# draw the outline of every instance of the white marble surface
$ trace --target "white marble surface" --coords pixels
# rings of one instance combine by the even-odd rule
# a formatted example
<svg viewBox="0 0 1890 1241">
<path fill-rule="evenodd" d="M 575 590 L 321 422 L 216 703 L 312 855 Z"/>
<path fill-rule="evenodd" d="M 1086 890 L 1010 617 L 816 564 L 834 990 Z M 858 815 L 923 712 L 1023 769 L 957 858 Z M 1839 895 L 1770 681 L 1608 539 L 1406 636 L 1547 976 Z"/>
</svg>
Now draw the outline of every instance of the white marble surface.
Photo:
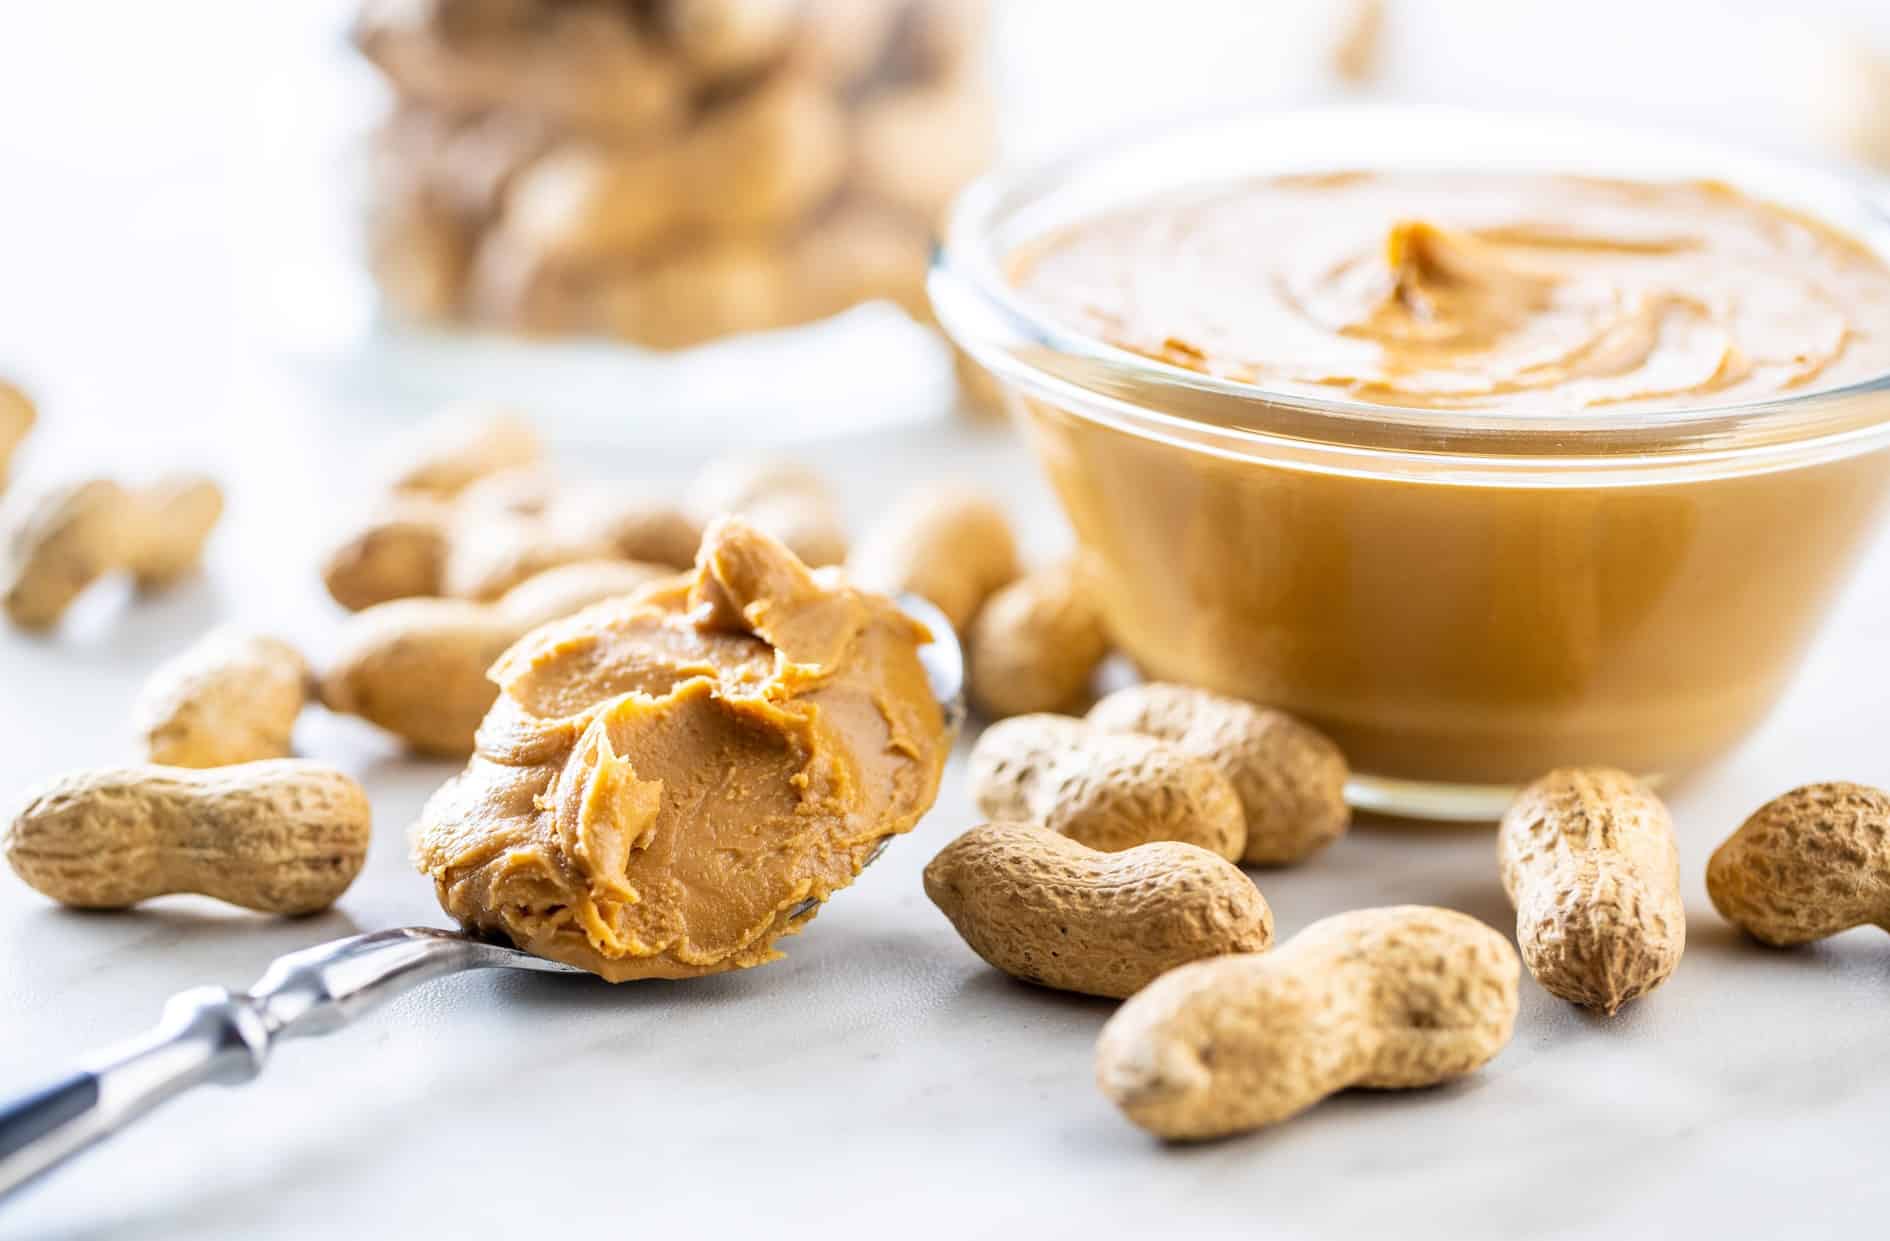
<svg viewBox="0 0 1890 1241">
<path fill-rule="evenodd" d="M 289 1046 L 252 1086 L 197 1092 L 0 1211 L 0 1239 L 561 1236 L 1187 1236 L 1452 1238 L 1879 1235 L 1890 1203 L 1880 1155 L 1890 1100 L 1890 940 L 1869 929 L 1791 954 L 1751 948 L 1714 917 L 1699 881 L 1707 854 L 1750 808 L 1790 784 L 1821 777 L 1889 783 L 1890 545 L 1880 541 L 1781 709 L 1740 751 L 1675 797 L 1693 934 L 1672 983 L 1611 1022 L 1574 1012 L 1526 982 L 1516 1041 L 1477 1078 L 1438 1091 L 1341 1097 L 1275 1132 L 1198 1148 L 1164 1149 L 1122 1121 L 1090 1084 L 1090 1047 L 1109 1006 L 1014 985 L 981 966 L 921 895 L 919 868 L 971 816 L 955 766 L 936 811 L 791 944 L 788 960 L 738 977 L 614 988 L 582 979 L 488 976 L 446 980 L 328 1039 Z M 269 30 L 255 15 L 293 10 L 229 2 L 180 18 L 170 6 L 17 6 L 0 21 L 0 371 L 23 375 L 44 399 L 48 423 L 21 467 L 29 482 L 81 468 L 139 472 L 175 462 L 210 467 L 231 482 L 232 506 L 204 578 L 152 603 L 103 589 L 45 640 L 0 631 L 0 801 L 61 770 L 129 757 L 125 706 L 151 663 L 221 620 L 275 629 L 321 650 L 338 621 L 310 569 L 320 530 L 356 502 L 359 456 L 415 404 L 414 371 L 373 336 L 325 335 L 310 239 L 256 184 L 290 149 L 258 141 L 258 118 L 319 120 L 319 94 L 286 51 L 333 21 Z M 245 986 L 275 954 L 360 929 L 440 921 L 427 886 L 405 864 L 403 828 L 450 766 L 406 761 L 369 729 L 310 713 L 300 748 L 358 773 L 372 789 L 379 826 L 366 873 L 331 914 L 277 921 L 180 898 L 114 917 L 63 913 L 0 872 L 0 1092 L 28 1085 L 78 1052 L 143 1028 L 175 989 L 206 983 Z M 1489 47 L 1582 48 L 1533 68 L 1509 52 L 1475 58 L 1482 80 L 1439 55 L 1393 66 L 1408 95 L 1631 111 L 1679 94 L 1669 120 L 1792 145 L 1789 116 L 1757 74 L 1727 74 L 1724 56 L 1667 57 L 1689 32 L 1748 43 L 1815 11 L 1881 20 L 1873 0 L 1777 6 L 1598 0 L 1552 39 L 1530 41 L 1519 14 L 1570 8 L 1435 2 L 1405 7 L 1407 33 L 1482 31 Z M 1304 870 L 1259 876 L 1285 934 L 1329 912 L 1389 901 L 1438 901 L 1505 925 L 1488 830 L 1362 827 Z M 582 473 L 672 478 L 702 457 L 705 421 L 677 396 L 673 371 L 590 395 L 546 391 L 548 403 L 587 407 L 554 432 L 561 457 Z M 999 437 L 939 427 L 806 446 L 845 478 L 859 519 L 907 479 L 963 472 L 1009 493 L 1043 545 L 1058 528 L 1028 469 Z M 427 383 L 475 393 L 501 376 L 433 359 Z M 1199 41 L 1163 25 L 1167 61 L 1193 77 Z M 1609 41 L 1609 21 L 1638 9 L 1663 35 Z M 1580 68 L 1613 47 L 1641 69 L 1608 78 Z M 1252 61 L 1228 51 L 1212 60 L 1223 80 L 1253 85 Z M 1138 6 L 1084 6 L 1133 30 Z M 1705 75 L 1691 92 L 1662 85 L 1667 71 Z M 795 431 L 764 415 L 756 439 Z"/>
<path fill-rule="evenodd" d="M 1526 981 L 1516 1041 L 1487 1071 L 1460 1085 L 1412 1094 L 1345 1096 L 1274 1132 L 1194 1149 L 1165 1149 L 1119 1119 L 1090 1083 L 1090 1044 L 1110 1005 L 1012 984 L 975 960 L 920 891 L 922 863 L 972 817 L 956 764 L 937 809 L 788 946 L 788 960 L 735 977 L 614 988 L 585 979 L 485 976 L 446 980 L 324 1040 L 288 1045 L 254 1085 L 189 1096 L 0 1212 L 0 1238 L 424 1236 L 616 1227 L 663 1235 L 1115 1235 L 1197 1225 L 1202 1231 L 1287 1236 L 1495 1237 L 1612 1235 L 1804 1236 L 1850 1216 L 1874 1228 L 1890 1198 L 1877 1166 L 1890 1077 L 1883 1051 L 1890 941 L 1868 929 L 1801 952 L 1771 953 L 1740 941 L 1710 911 L 1699 878 L 1710 847 L 1763 797 L 1810 777 L 1890 781 L 1879 723 L 1890 713 L 1883 663 L 1890 546 L 1879 547 L 1783 709 L 1741 752 L 1676 797 L 1692 933 L 1674 981 L 1612 1022 L 1575 1012 Z M 404 760 L 368 728 L 310 713 L 299 747 L 360 774 L 374 796 L 378 832 L 365 874 L 331 914 L 279 921 L 175 897 L 123 916 L 65 913 L 0 875 L 0 1089 L 26 1085 L 79 1050 L 136 1031 L 179 987 L 250 982 L 274 954 L 362 929 L 441 921 L 427 884 L 407 868 L 402 831 L 450 766 Z M 10 800 L 50 773 L 128 756 L 124 707 L 145 668 L 211 622 L 233 617 L 280 629 L 318 650 L 338 619 L 313 582 L 309 555 L 328 501 L 286 453 L 272 471 L 244 480 L 205 578 L 153 603 L 100 592 L 52 638 L 0 637 L 0 788 Z M 1363 826 L 1303 870 L 1257 874 L 1285 934 L 1329 912 L 1384 902 L 1440 902 L 1506 926 L 1488 829 Z M 980 478 L 1015 498 L 1041 544 L 1057 537 L 1048 506 L 1003 436 L 947 426 L 811 449 L 849 482 L 858 517 L 903 481 L 947 472 Z M 369 437 L 332 428 L 295 443 L 322 477 Z M 574 468 L 596 469 L 608 450 L 564 444 Z"/>
</svg>

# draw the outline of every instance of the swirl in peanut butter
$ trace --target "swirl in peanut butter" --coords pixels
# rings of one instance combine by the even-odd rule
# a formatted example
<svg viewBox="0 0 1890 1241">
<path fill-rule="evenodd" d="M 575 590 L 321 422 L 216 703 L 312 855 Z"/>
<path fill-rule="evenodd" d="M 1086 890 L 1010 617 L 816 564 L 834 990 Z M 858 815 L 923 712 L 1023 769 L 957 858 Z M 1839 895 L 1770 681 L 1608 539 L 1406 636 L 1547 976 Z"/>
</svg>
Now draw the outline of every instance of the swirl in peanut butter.
<svg viewBox="0 0 1890 1241">
<path fill-rule="evenodd" d="M 1182 200 L 1164 200 L 1080 224 L 1019 256 L 1012 272 L 1020 291 L 1054 319 L 1119 347 L 1193 370 L 1287 392 L 1392 406 L 1547 414 L 1620 407 L 1673 409 L 1729 405 L 1846 386 L 1890 373 L 1890 267 L 1866 244 L 1814 219 L 1713 182 L 1632 182 L 1545 175 L 1349 173 L 1265 179 Z"/>
</svg>

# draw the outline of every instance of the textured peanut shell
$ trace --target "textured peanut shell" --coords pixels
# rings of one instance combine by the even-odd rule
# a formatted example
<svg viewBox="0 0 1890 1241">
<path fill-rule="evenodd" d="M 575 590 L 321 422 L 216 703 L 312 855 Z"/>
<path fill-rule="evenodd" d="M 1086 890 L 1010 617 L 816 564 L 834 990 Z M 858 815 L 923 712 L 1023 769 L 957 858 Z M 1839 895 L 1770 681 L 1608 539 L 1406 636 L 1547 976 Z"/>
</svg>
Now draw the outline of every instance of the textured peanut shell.
<svg viewBox="0 0 1890 1241">
<path fill-rule="evenodd" d="M 807 465 L 789 459 L 732 457 L 712 462 L 690 483 L 684 506 L 702 524 L 727 513 L 736 515 L 782 542 L 811 568 L 843 563 L 850 546 L 838 497 L 823 476 Z"/>
<path fill-rule="evenodd" d="M 498 688 L 486 679 L 486 672 L 521 632 L 492 607 L 464 600 L 403 599 L 371 607 L 353 616 L 343 628 L 335 654 L 320 682 L 320 699 L 328 709 L 362 718 L 390 732 L 421 753 L 451 757 L 470 753 L 479 723 L 496 699 Z"/>
<path fill-rule="evenodd" d="M 1272 913 L 1254 883 L 1228 860 L 1193 845 L 1162 840 L 1114 853 L 1101 852 L 1031 824 L 991 823 L 971 829 L 946 846 L 924 869 L 924 890 L 975 953 L 996 968 L 1015 977 L 1053 988 L 1115 998 L 1128 997 L 1174 966 L 1220 954 L 1263 951 L 1272 939 Z"/>
<path fill-rule="evenodd" d="M 802 17 L 797 4 L 770 0 L 673 0 L 655 5 L 654 18 L 660 34 L 687 67 L 692 78 L 707 85 L 757 72 L 787 53 Z"/>
<path fill-rule="evenodd" d="M 906 8 L 863 0 L 800 0 L 803 19 L 793 54 L 794 68 L 851 88 L 860 85 L 903 41 L 914 14 Z"/>
<path fill-rule="evenodd" d="M 462 301 L 476 238 L 466 219 L 454 207 L 412 180 L 377 175 L 366 188 L 363 205 L 362 236 L 365 260 L 378 288 L 392 310 L 403 318 L 422 321 L 444 319 L 456 313 Z"/>
<path fill-rule="evenodd" d="M 224 498 L 220 485 L 200 475 L 181 474 L 162 478 L 147 487 L 131 491 L 123 567 L 131 572 L 141 590 L 162 590 L 199 568 L 206 542 L 223 514 Z"/>
<path fill-rule="evenodd" d="M 420 753 L 458 758 L 472 752 L 478 727 L 498 697 L 498 687 L 486 674 L 501 655 L 530 630 L 606 599 L 631 594 L 646 583 L 668 575 L 665 568 L 620 560 L 564 565 L 526 579 L 495 605 L 454 599 L 405 599 L 377 605 L 348 619 L 320 685 L 320 699 L 328 709 L 363 718 L 392 733 Z"/>
<path fill-rule="evenodd" d="M 819 568 L 844 563 L 849 549 L 849 537 L 837 503 L 793 495 L 765 497 L 735 512 L 745 520 L 782 542 L 810 567 Z"/>
<path fill-rule="evenodd" d="M 324 559 L 320 574 L 330 595 L 344 608 L 355 612 L 398 599 L 441 595 L 453 519 L 451 506 L 439 501 L 415 497 L 398 499 L 340 540 Z"/>
<path fill-rule="evenodd" d="M 11 621 L 22 628 L 43 629 L 56 624 L 80 593 L 123 561 L 129 496 L 121 485 L 109 480 L 90 480 L 55 488 L 9 506 L 4 541 L 0 546 L 0 598 Z"/>
<path fill-rule="evenodd" d="M 1387 41 L 1384 29 L 1386 18 L 1384 0 L 1348 0 L 1341 17 L 1338 33 L 1328 52 L 1328 62 L 1335 77 L 1348 85 L 1356 87 L 1367 85 L 1382 73 Z"/>
<path fill-rule="evenodd" d="M 20 387 L 0 379 L 0 492 L 4 492 L 8 483 L 12 458 L 37 421 L 37 408 L 30 398 Z"/>
<path fill-rule="evenodd" d="M 1104 1026 L 1096 1050 L 1097 1084 L 1133 1123 L 1165 1139 L 1212 1139 L 1279 1123 L 1345 1088 L 1422 1088 L 1468 1074 L 1491 1060 L 1511 1038 L 1518 1007 L 1519 961 L 1504 936 L 1465 914 L 1430 907 L 1404 906 L 1353 911 L 1316 922 L 1269 953 L 1224 956 L 1180 966 L 1131 997 Z"/>
<path fill-rule="evenodd" d="M 679 144 L 682 180 L 677 201 L 685 207 L 685 220 L 711 236 L 757 237 L 784 232 L 786 225 L 806 219 L 839 188 L 853 167 L 853 136 L 846 111 L 825 87 L 784 73 L 766 81 L 705 117 Z"/>
<path fill-rule="evenodd" d="M 541 513 L 555 495 L 554 481 L 543 465 L 543 447 L 530 423 L 510 412 L 454 406 L 424 424 L 398 446 L 387 472 L 390 498 L 376 515 L 343 537 L 325 558 L 321 574 L 332 598 L 353 612 L 396 599 L 438 596 L 446 592 L 447 567 L 457 523 L 476 514 L 494 521 Z M 523 572 L 505 586 L 530 575 Z"/>
<path fill-rule="evenodd" d="M 650 583 L 675 576 L 675 570 L 666 564 L 612 558 L 564 565 L 542 571 L 509 590 L 495 605 L 497 610 L 523 634 L 553 620 L 561 619 L 601 601 L 631 595 Z"/>
<path fill-rule="evenodd" d="M 59 779 L 33 795 L 5 833 L 7 861 L 24 882 L 57 902 L 84 908 L 122 908 L 168 893 L 199 893 L 262 912 L 307 914 L 330 906 L 350 885 L 364 862 L 371 832 L 371 810 L 365 793 L 351 778 L 322 765 L 292 760 L 273 760 L 201 771 L 155 766 L 81 772 Z"/>
<path fill-rule="evenodd" d="M 1033 572 L 995 592 L 979 611 L 968 635 L 971 700 L 988 718 L 1061 711 L 1080 705 L 1110 645 L 1101 612 L 1076 565 L 1064 563 Z"/>
<path fill-rule="evenodd" d="M 701 540 L 702 524 L 679 504 L 649 498 L 639 493 L 619 494 L 616 488 L 599 487 L 571 493 L 561 499 L 557 509 L 559 524 L 576 539 L 598 541 L 610 546 L 616 555 L 629 560 L 665 565 L 678 570 L 690 567 Z"/>
<path fill-rule="evenodd" d="M 141 737 L 146 761 L 158 765 L 193 768 L 217 767 L 289 756 L 293 729 L 308 695 L 309 671 L 301 653 L 279 639 L 218 629 L 152 672 L 133 709 L 134 726 Z"/>
<path fill-rule="evenodd" d="M 504 514 L 526 516 L 544 515 L 571 493 L 569 485 L 543 464 L 534 463 L 507 467 L 485 475 L 470 483 L 450 500 L 450 510 L 457 515 L 477 514 L 482 515 Z"/>
<path fill-rule="evenodd" d="M 823 503 L 835 499 L 830 485 L 815 468 L 790 458 L 770 457 L 728 456 L 715 459 L 703 467 L 689 483 L 684 503 L 698 518 L 706 522 L 720 515 L 740 512 L 765 499 L 787 495 L 800 496 Z"/>
<path fill-rule="evenodd" d="M 1610 1014 L 1664 982 L 1676 968 L 1685 946 L 1685 915 L 1673 826 L 1666 806 L 1644 784 L 1624 772 L 1602 768 L 1555 770 L 1521 791 L 1505 813 L 1498 833 L 1498 859 L 1504 889 L 1517 912 L 1517 939 L 1525 965 L 1545 990 L 1566 1000 Z"/>
<path fill-rule="evenodd" d="M 684 119 L 689 99 L 679 69 L 634 26 L 632 10 L 646 5 L 503 3 L 412 3 L 408 0 L 376 0 L 360 5 L 352 37 L 364 55 L 384 74 L 401 98 L 457 116 L 487 115 L 502 111 L 534 117 L 558 128 L 632 139 L 666 131 Z"/>
<path fill-rule="evenodd" d="M 390 490 L 438 500 L 451 500 L 480 479 L 514 468 L 537 465 L 544 459 L 543 445 L 531 423 L 511 411 L 481 409 L 462 406 L 443 410 L 398 447 L 394 462 L 389 469 Z"/>
<path fill-rule="evenodd" d="M 983 0 L 946 0 L 942 3 L 925 4 L 901 15 L 905 22 L 897 32 L 899 44 L 894 53 L 913 66 L 915 78 L 954 82 L 973 89 L 982 89 L 981 60 L 989 46 L 992 6 Z"/>
<path fill-rule="evenodd" d="M 619 273 L 607 283 L 594 287 L 588 295 L 595 307 L 590 316 L 604 332 L 657 349 L 680 349 L 735 333 L 769 330 L 784 325 L 789 270 L 786 255 L 752 235 L 733 232 L 667 250 L 646 264 Z"/>
<path fill-rule="evenodd" d="M 1106 696 L 1089 711 L 1088 722 L 1106 731 L 1144 734 L 1164 740 L 1190 756 L 1208 762 L 1229 779 L 1241 800 L 1246 822 L 1246 843 L 1242 861 L 1258 865 L 1288 865 L 1305 860 L 1343 834 L 1350 821 L 1344 791 L 1349 772 L 1344 756 L 1329 738 L 1286 714 L 1241 700 L 1182 685 L 1156 683 L 1131 687 Z"/>
<path fill-rule="evenodd" d="M 1098 850 L 1116 851 L 1159 840 L 1180 841 L 1200 846 L 1224 858 L 1239 859 L 1245 844 L 1245 822 L 1235 788 L 1213 766 L 1149 736 L 1105 733 L 1070 717 L 1040 714 L 1013 717 L 988 727 L 974 748 L 968 768 L 972 794 L 980 813 L 991 819 L 1034 823 Z"/>
<path fill-rule="evenodd" d="M 1705 874 L 1709 897 L 1721 915 L 1765 944 L 1784 947 L 1811 942 L 1858 926 L 1875 925 L 1890 931 L 1890 794 L 1872 787 L 1839 781 L 1802 786 L 1770 801 L 1753 814 L 1712 855 Z"/>
<path fill-rule="evenodd" d="M 965 632 L 984 602 L 996 591 L 1014 581 L 1021 573 L 1016 541 L 1007 518 L 995 502 L 975 490 L 953 485 L 934 485 L 910 494 L 870 529 L 846 562 L 849 576 L 861 586 L 887 594 L 914 592 L 935 604 L 959 632 Z"/>
<path fill-rule="evenodd" d="M 599 532 L 561 530 L 557 524 L 532 516 L 491 515 L 460 521 L 449 539 L 442 586 L 446 596 L 483 602 L 494 602 L 509 590 L 537 574 L 553 568 L 586 561 L 608 560 L 618 555 L 616 546 Z"/>
<path fill-rule="evenodd" d="M 142 590 L 163 590 L 199 565 L 206 540 L 224 508 L 221 490 L 214 481 L 195 475 L 174 475 L 142 488 L 129 488 L 109 480 L 90 480 L 55 488 L 9 509 L 0 554 L 0 600 L 12 622 L 24 628 L 43 629 L 55 625 L 78 595 L 106 573 L 129 572 Z"/>
<path fill-rule="evenodd" d="M 353 612 L 398 599 L 447 596 L 491 603 L 524 580 L 549 569 L 577 563 L 615 559 L 688 567 L 700 538 L 701 526 L 678 506 L 602 485 L 560 489 L 537 467 L 519 467 L 491 474 L 471 484 L 452 502 L 412 496 L 398 497 L 337 545 L 326 558 L 322 574 L 330 595 Z"/>
<path fill-rule="evenodd" d="M 847 173 L 850 152 L 845 114 L 830 93 L 796 75 L 775 75 L 706 112 L 699 123 L 666 140 L 610 148 L 579 140 L 562 143 L 520 173 L 507 196 L 503 227 L 510 243 L 537 255 L 551 268 L 568 272 L 623 259 L 641 259 L 646 270 L 675 255 L 677 238 L 702 238 L 700 249 L 727 242 L 747 243 L 778 234 L 829 197 Z M 681 285 L 672 291 L 680 302 L 691 290 Z"/>
</svg>

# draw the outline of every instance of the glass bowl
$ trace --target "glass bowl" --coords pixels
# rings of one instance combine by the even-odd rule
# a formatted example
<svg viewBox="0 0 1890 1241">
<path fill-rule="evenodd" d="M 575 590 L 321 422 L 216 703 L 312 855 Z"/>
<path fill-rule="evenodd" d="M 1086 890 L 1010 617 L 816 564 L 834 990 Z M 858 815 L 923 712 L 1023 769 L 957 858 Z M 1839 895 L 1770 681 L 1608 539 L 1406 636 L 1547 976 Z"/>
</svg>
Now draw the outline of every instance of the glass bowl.
<svg viewBox="0 0 1890 1241">
<path fill-rule="evenodd" d="M 1093 564 L 1115 638 L 1148 678 L 1192 683 L 1282 708 L 1328 731 L 1353 763 L 1352 799 L 1359 808 L 1426 818 L 1492 818 L 1521 784 L 1558 765 L 1603 764 L 1673 781 L 1722 754 L 1761 721 L 1788 683 L 1875 524 L 1890 475 L 1890 378 L 1741 406 L 1541 414 L 1401 409 L 1300 395 L 1196 373 L 1109 346 L 1046 319 L 1012 290 L 1005 268 L 1020 249 L 1078 221 L 1140 201 L 1270 174 L 1403 169 L 1574 173 L 1643 180 L 1712 179 L 1820 218 L 1890 255 L 1890 217 L 1875 186 L 1835 172 L 1606 125 L 1428 109 L 1339 108 L 1222 119 L 980 181 L 957 202 L 929 283 L 946 331 L 1000 384 Z"/>
</svg>

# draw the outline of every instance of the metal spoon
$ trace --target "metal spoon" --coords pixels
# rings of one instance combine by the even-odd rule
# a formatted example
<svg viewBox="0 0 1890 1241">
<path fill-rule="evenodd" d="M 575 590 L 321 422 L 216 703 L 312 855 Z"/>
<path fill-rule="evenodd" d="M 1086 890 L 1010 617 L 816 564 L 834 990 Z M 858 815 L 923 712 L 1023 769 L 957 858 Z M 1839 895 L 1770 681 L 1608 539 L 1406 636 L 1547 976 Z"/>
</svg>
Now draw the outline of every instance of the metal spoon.
<svg viewBox="0 0 1890 1241">
<path fill-rule="evenodd" d="M 154 1030 L 85 1059 L 65 1077 L 0 1105 L 0 1199 L 188 1089 L 207 1082 L 233 1086 L 256 1078 L 278 1040 L 326 1034 L 429 980 L 467 971 L 498 968 L 562 974 L 583 974 L 578 968 L 445 929 L 412 927 L 371 932 L 321 944 L 277 958 L 248 992 L 234 993 L 219 987 L 194 988 L 172 996 Z M 919 650 L 926 675 L 953 735 L 965 719 L 963 653 L 950 623 L 927 600 L 901 594 L 899 606 L 932 630 L 933 641 Z M 804 916 L 820 902 L 811 898 L 789 911 L 789 919 Z M 866 860 L 869 865 L 889 843 L 886 837 Z"/>
</svg>

